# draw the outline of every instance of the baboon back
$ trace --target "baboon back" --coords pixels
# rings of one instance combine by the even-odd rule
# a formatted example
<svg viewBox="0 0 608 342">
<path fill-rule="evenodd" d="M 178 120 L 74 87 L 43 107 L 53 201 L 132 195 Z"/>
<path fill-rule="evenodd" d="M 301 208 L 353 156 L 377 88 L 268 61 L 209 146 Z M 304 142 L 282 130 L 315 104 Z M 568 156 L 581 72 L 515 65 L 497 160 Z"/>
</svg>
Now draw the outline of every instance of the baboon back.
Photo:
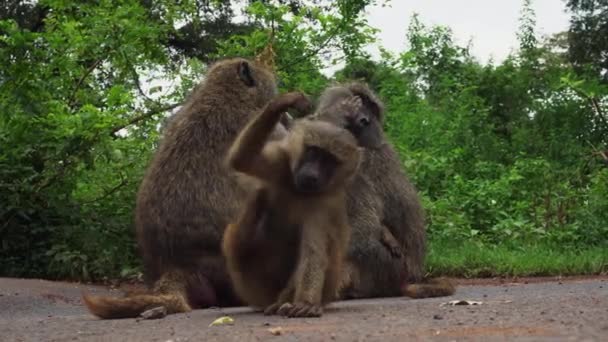
<svg viewBox="0 0 608 342">
<path fill-rule="evenodd" d="M 151 285 L 165 273 L 177 268 L 191 275 L 184 281 L 195 283 L 204 276 L 211 283 L 219 299 L 226 298 L 229 302 L 233 297 L 229 280 L 221 255 L 221 237 L 229 219 L 236 215 L 238 206 L 244 194 L 233 175 L 227 171 L 222 162 L 228 148 L 249 117 L 264 106 L 276 93 L 275 76 L 257 63 L 241 59 L 230 59 L 218 63 L 210 69 L 202 83 L 197 86 L 186 103 L 168 123 L 158 150 L 150 164 L 138 193 L 135 220 L 140 251 L 143 257 L 147 283 Z"/>
</svg>

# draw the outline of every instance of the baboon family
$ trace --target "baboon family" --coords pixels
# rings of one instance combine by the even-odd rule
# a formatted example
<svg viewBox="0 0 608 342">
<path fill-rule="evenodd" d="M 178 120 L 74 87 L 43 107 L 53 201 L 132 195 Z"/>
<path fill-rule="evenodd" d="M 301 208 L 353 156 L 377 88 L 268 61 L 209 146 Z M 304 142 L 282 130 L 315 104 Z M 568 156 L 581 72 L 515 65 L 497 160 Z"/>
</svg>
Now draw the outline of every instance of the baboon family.
<svg viewBox="0 0 608 342">
<path fill-rule="evenodd" d="M 406 295 L 411 297 L 444 296 L 454 293 L 453 285 L 444 279 L 424 280 L 425 229 L 423 213 L 416 191 L 404 173 L 396 153 L 382 131 L 383 105 L 365 85 L 358 83 L 340 85 L 324 90 L 314 114 L 290 121 L 284 113 L 291 108 L 309 115 L 310 101 L 301 93 L 278 94 L 275 76 L 271 69 L 257 61 L 235 58 L 215 63 L 181 108 L 170 121 L 138 191 L 135 218 L 138 246 L 143 259 L 145 280 L 149 290 L 119 298 L 84 295 L 84 302 L 92 313 L 101 318 L 136 317 L 147 310 L 163 305 L 171 313 L 216 306 L 248 305 L 265 310 L 266 314 L 279 314 L 292 317 L 322 315 L 324 305 L 336 299 Z"/>
</svg>

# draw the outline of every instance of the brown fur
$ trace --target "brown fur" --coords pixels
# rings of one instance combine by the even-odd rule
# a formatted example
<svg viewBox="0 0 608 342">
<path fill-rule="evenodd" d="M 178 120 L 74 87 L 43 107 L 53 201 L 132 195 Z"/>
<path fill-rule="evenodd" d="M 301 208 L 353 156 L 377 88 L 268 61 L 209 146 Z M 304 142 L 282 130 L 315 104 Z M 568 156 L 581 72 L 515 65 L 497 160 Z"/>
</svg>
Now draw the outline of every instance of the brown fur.
<svg viewBox="0 0 608 342">
<path fill-rule="evenodd" d="M 184 280 L 177 278 L 180 274 L 165 273 L 161 279 L 156 284 L 155 288 L 151 291 L 137 291 L 125 294 L 125 297 L 121 298 L 83 295 L 83 300 L 89 310 L 95 315 L 102 318 L 123 318 L 136 317 L 145 311 L 156 307 L 163 306 L 167 309 L 168 314 L 191 311 L 191 307 L 188 303 L 188 299 L 184 296 L 185 290 L 182 285 Z"/>
<path fill-rule="evenodd" d="M 152 306 L 165 306 L 169 312 L 183 312 L 195 308 L 241 304 L 233 291 L 221 251 L 221 239 L 229 218 L 235 217 L 245 194 L 222 162 L 231 143 L 253 113 L 264 107 L 277 93 L 275 75 L 257 62 L 236 58 L 220 61 L 209 69 L 200 85 L 195 88 L 186 103 L 168 122 L 158 149 L 148 168 L 138 192 L 135 219 L 138 244 L 143 258 L 145 279 L 152 290 L 150 294 L 119 298 L 84 297 L 91 313 L 103 318 L 133 317 Z M 285 135 L 279 132 L 278 137 Z"/>
<path fill-rule="evenodd" d="M 447 296 L 455 293 L 455 287 L 453 283 L 449 280 L 445 278 L 426 279 L 424 284 L 404 284 L 401 290 L 404 295 L 413 298 L 423 298 L 436 297 Z"/>
<path fill-rule="evenodd" d="M 348 207 L 349 221 L 352 227 L 352 236 L 348 256 L 349 265 L 346 269 L 352 273 L 343 275 L 343 298 L 354 298 L 386 296 L 412 295 L 418 298 L 425 295 L 444 296 L 453 294 L 455 290 L 448 280 L 435 281 L 431 280 L 426 284 L 400 286 L 404 284 L 427 282 L 424 276 L 424 261 L 426 249 L 426 237 L 424 213 L 416 190 L 404 172 L 397 153 L 385 136 L 382 127 L 384 107 L 382 103 L 372 91 L 363 84 L 357 82 L 329 88 L 322 94 L 315 117 L 320 120 L 331 122 L 338 125 L 348 125 L 345 116 L 358 118 L 363 114 L 372 120 L 357 137 L 360 144 L 366 147 L 361 168 L 348 190 Z M 354 97 L 360 98 L 361 106 L 351 100 Z M 357 115 L 352 112 L 363 111 Z"/>
<path fill-rule="evenodd" d="M 350 233 L 345 203 L 346 199 L 345 186 L 356 172 L 359 162 L 359 150 L 353 136 L 347 131 L 328 123 L 304 119 L 296 121 L 285 140 L 267 143 L 267 135 L 279 119 L 278 114 L 293 106 L 305 106 L 306 100 L 300 93 L 282 95 L 244 129 L 235 142 L 227 158 L 228 162 L 235 170 L 256 178 L 259 182 L 252 199 L 247 203 L 241 216 L 225 232 L 223 247 L 229 270 L 237 292 L 245 302 L 254 307 L 265 308 L 265 314 L 279 313 L 288 316 L 321 316 L 324 303 L 335 301 L 343 256 L 348 245 Z M 303 167 L 305 149 L 309 146 L 315 146 L 329 153 L 339 161 L 334 172 L 312 193 L 302 192 L 298 186 L 298 177 Z"/>
</svg>

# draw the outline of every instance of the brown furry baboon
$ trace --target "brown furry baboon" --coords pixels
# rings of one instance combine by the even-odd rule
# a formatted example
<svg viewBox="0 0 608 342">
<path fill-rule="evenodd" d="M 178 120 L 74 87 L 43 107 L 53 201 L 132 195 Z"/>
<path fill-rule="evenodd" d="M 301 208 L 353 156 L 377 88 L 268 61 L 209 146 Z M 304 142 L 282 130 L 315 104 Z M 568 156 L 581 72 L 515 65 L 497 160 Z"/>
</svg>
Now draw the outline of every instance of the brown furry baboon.
<svg viewBox="0 0 608 342">
<path fill-rule="evenodd" d="M 143 259 L 145 279 L 151 290 L 149 294 L 116 298 L 85 296 L 85 302 L 92 313 L 103 318 L 133 317 L 153 307 L 166 306 L 168 313 L 183 312 L 195 308 L 241 304 L 232 288 L 221 251 L 221 241 L 224 230 L 230 219 L 236 216 L 245 193 L 222 163 L 233 140 L 252 115 L 264 107 L 277 93 L 275 76 L 266 66 L 250 60 L 237 58 L 220 61 L 210 67 L 203 81 L 194 90 L 184 105 L 169 121 L 159 146 L 147 170 L 137 196 L 135 222 L 138 244 Z M 285 135 L 283 130 L 276 135 L 279 139 Z"/>
<path fill-rule="evenodd" d="M 281 96 L 271 102 L 261 114 L 253 119 L 243 130 L 231 148 L 227 158 L 228 164 L 236 171 L 252 177 L 259 181 L 252 199 L 248 201 L 241 216 L 225 230 L 223 249 L 229 271 L 236 291 L 246 303 L 254 307 L 265 309 L 266 314 L 277 313 L 291 317 L 316 317 L 322 314 L 324 304 L 336 299 L 344 254 L 348 246 L 350 231 L 346 209 L 346 184 L 355 174 L 359 164 L 360 153 L 354 136 L 347 130 L 325 122 L 303 119 L 295 121 L 287 137 L 280 141 L 266 142 L 269 134 L 279 119 L 279 115 L 291 106 L 306 106 L 309 101 L 300 93 L 289 93 Z"/>
<path fill-rule="evenodd" d="M 355 135 L 361 146 L 365 147 L 361 167 L 355 179 L 348 188 L 348 213 L 352 231 L 352 235 L 342 293 L 342 298 L 354 298 L 405 295 L 416 298 L 451 295 L 455 291 L 453 286 L 448 280 L 442 279 L 428 281 L 424 279 L 424 263 L 426 240 L 424 214 L 416 190 L 404 172 L 397 153 L 385 137 L 382 127 L 384 107 L 382 103 L 366 85 L 359 83 L 351 83 L 329 88 L 322 95 L 314 117 L 323 121 L 328 121 L 348 129 Z M 427 283 L 413 285 L 423 281 Z"/>
</svg>

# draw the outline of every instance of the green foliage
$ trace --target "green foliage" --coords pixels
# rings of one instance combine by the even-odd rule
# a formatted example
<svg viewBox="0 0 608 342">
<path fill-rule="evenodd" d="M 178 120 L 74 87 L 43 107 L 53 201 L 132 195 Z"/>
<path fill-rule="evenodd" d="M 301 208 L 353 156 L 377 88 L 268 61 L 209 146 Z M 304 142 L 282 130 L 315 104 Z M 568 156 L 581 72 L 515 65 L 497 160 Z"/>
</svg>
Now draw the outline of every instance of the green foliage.
<svg viewBox="0 0 608 342">
<path fill-rule="evenodd" d="M 141 112 L 159 113 L 162 99 L 141 104 L 136 101 L 140 86 L 136 69 L 157 66 L 169 66 L 164 49 L 157 41 L 165 34 L 165 27 L 145 25 L 148 18 L 144 9 L 136 4 L 104 2 L 97 4 L 74 4 L 49 0 L 42 3 L 53 10 L 46 15 L 43 32 L 33 32 L 20 27 L 12 20 L 0 21 L 0 61 L 5 66 L 0 72 L 0 137 L 3 146 L 11 146 L 0 151 L 0 208 L 1 226 L 0 273 L 12 275 L 43 275 L 61 277 L 97 277 L 116 274 L 120 267 L 129 267 L 135 260 L 131 230 L 126 223 L 130 221 L 136 184 L 150 149 L 136 133 L 124 138 L 115 134 Z M 153 134 L 152 125 L 140 125 L 141 134 Z"/>
<path fill-rule="evenodd" d="M 432 239 L 447 241 L 477 241 L 486 245 L 522 246 L 531 243 L 554 244 L 570 248 L 584 248 L 588 246 L 608 246 L 608 224 L 602 220 L 608 210 L 606 198 L 595 197 L 605 186 L 605 157 L 595 157 L 607 143 L 603 120 L 603 103 L 608 91 L 595 81 L 586 79 L 572 80 L 571 67 L 550 51 L 536 47 L 534 38 L 527 38 L 520 55 L 512 56 L 498 66 L 481 66 L 470 57 L 466 49 L 454 46 L 449 30 L 442 28 L 427 28 L 414 17 L 408 33 L 409 49 L 393 60 L 401 62 L 388 74 L 383 70 L 388 62 L 374 68 L 375 75 L 365 75 L 371 79 L 378 79 L 377 74 L 384 72 L 382 79 L 376 87 L 387 101 L 387 132 L 401 153 L 405 166 L 422 193 L 429 218 L 429 232 Z M 530 28 L 524 25 L 522 37 L 532 35 Z"/>
<path fill-rule="evenodd" d="M 372 31 L 361 14 L 368 1 L 339 1 L 336 6 L 316 7 L 300 1 L 297 6 L 269 5 L 256 2 L 247 7 L 245 24 L 233 24 L 233 6 L 242 1 L 161 1 L 151 2 L 129 1 L 69 2 L 58 0 L 45 0 L 26 6 L 11 2 L 0 6 L 0 92 L 0 205 L 0 275 L 92 279 L 127 276 L 138 270 L 132 223 L 136 192 L 151 154 L 156 146 L 164 117 L 183 100 L 184 96 L 202 76 L 203 62 L 229 55 L 251 56 L 269 41 L 266 32 L 274 29 L 284 88 L 319 92 L 328 81 L 320 72 L 320 51 L 333 60 L 356 55 L 361 46 L 370 40 Z"/>
<path fill-rule="evenodd" d="M 503 244 L 499 245 L 481 243 L 477 241 L 457 243 L 436 239 L 430 242 L 430 250 L 427 260 L 427 272 L 432 276 L 443 275 L 468 278 L 493 277 L 558 276 L 566 276 L 586 274 L 605 274 L 608 270 L 608 251 L 601 247 L 587 247 L 583 249 L 565 249 L 560 246 L 542 243 L 531 243 L 513 246 Z"/>
<path fill-rule="evenodd" d="M 600 79 L 604 84 L 608 84 L 608 47 L 608 1 L 604 0 L 568 0 L 567 5 L 571 12 L 571 23 L 568 40 L 570 44 L 568 52 L 569 58 L 578 72 Z"/>
<path fill-rule="evenodd" d="M 421 194 L 428 216 L 431 245 L 429 264 L 431 272 L 464 275 L 592 273 L 605 271 L 606 256 L 597 251 L 608 250 L 608 87 L 604 79 L 606 47 L 602 40 L 604 1 L 568 1 L 573 14 L 570 36 L 587 38 L 568 42 L 563 35 L 539 43 L 531 1 L 524 2 L 519 32 L 520 50 L 498 65 L 482 65 L 471 56 L 467 48 L 456 45 L 448 27 L 426 27 L 416 15 L 406 33 L 408 48 L 396 55 L 383 51 L 379 60 L 371 60 L 363 48 L 374 41 L 376 30 L 368 26 L 364 12 L 372 0 L 200 1 L 122 1 L 73 2 L 46 0 L 30 4 L 14 1 L 0 6 L 0 159 L 0 275 L 90 279 L 132 276 L 138 269 L 132 222 L 135 195 L 150 157 L 156 147 L 165 118 L 202 76 L 207 62 L 227 56 L 256 56 L 272 39 L 282 91 L 300 89 L 314 96 L 331 82 L 322 68 L 345 61 L 345 67 L 336 73 L 335 80 L 364 79 L 387 102 L 386 130 Z M 599 44 L 583 43 L 595 39 Z"/>
<path fill-rule="evenodd" d="M 260 51 L 272 40 L 274 50 L 277 56 L 277 73 L 281 83 L 281 90 L 290 90 L 299 89 L 310 94 L 318 94 L 327 85 L 327 79 L 321 72 L 324 62 L 336 63 L 343 59 L 350 60 L 362 55 L 362 47 L 371 42 L 375 31 L 369 27 L 361 12 L 369 1 L 351 1 L 341 0 L 334 2 L 334 6 L 325 11 L 316 6 L 306 6 L 302 3 L 296 10 L 286 5 L 271 5 L 261 1 L 255 1 L 247 10 L 251 19 L 259 28 L 246 35 L 234 35 L 221 43 L 216 56 L 253 56 Z"/>
</svg>

